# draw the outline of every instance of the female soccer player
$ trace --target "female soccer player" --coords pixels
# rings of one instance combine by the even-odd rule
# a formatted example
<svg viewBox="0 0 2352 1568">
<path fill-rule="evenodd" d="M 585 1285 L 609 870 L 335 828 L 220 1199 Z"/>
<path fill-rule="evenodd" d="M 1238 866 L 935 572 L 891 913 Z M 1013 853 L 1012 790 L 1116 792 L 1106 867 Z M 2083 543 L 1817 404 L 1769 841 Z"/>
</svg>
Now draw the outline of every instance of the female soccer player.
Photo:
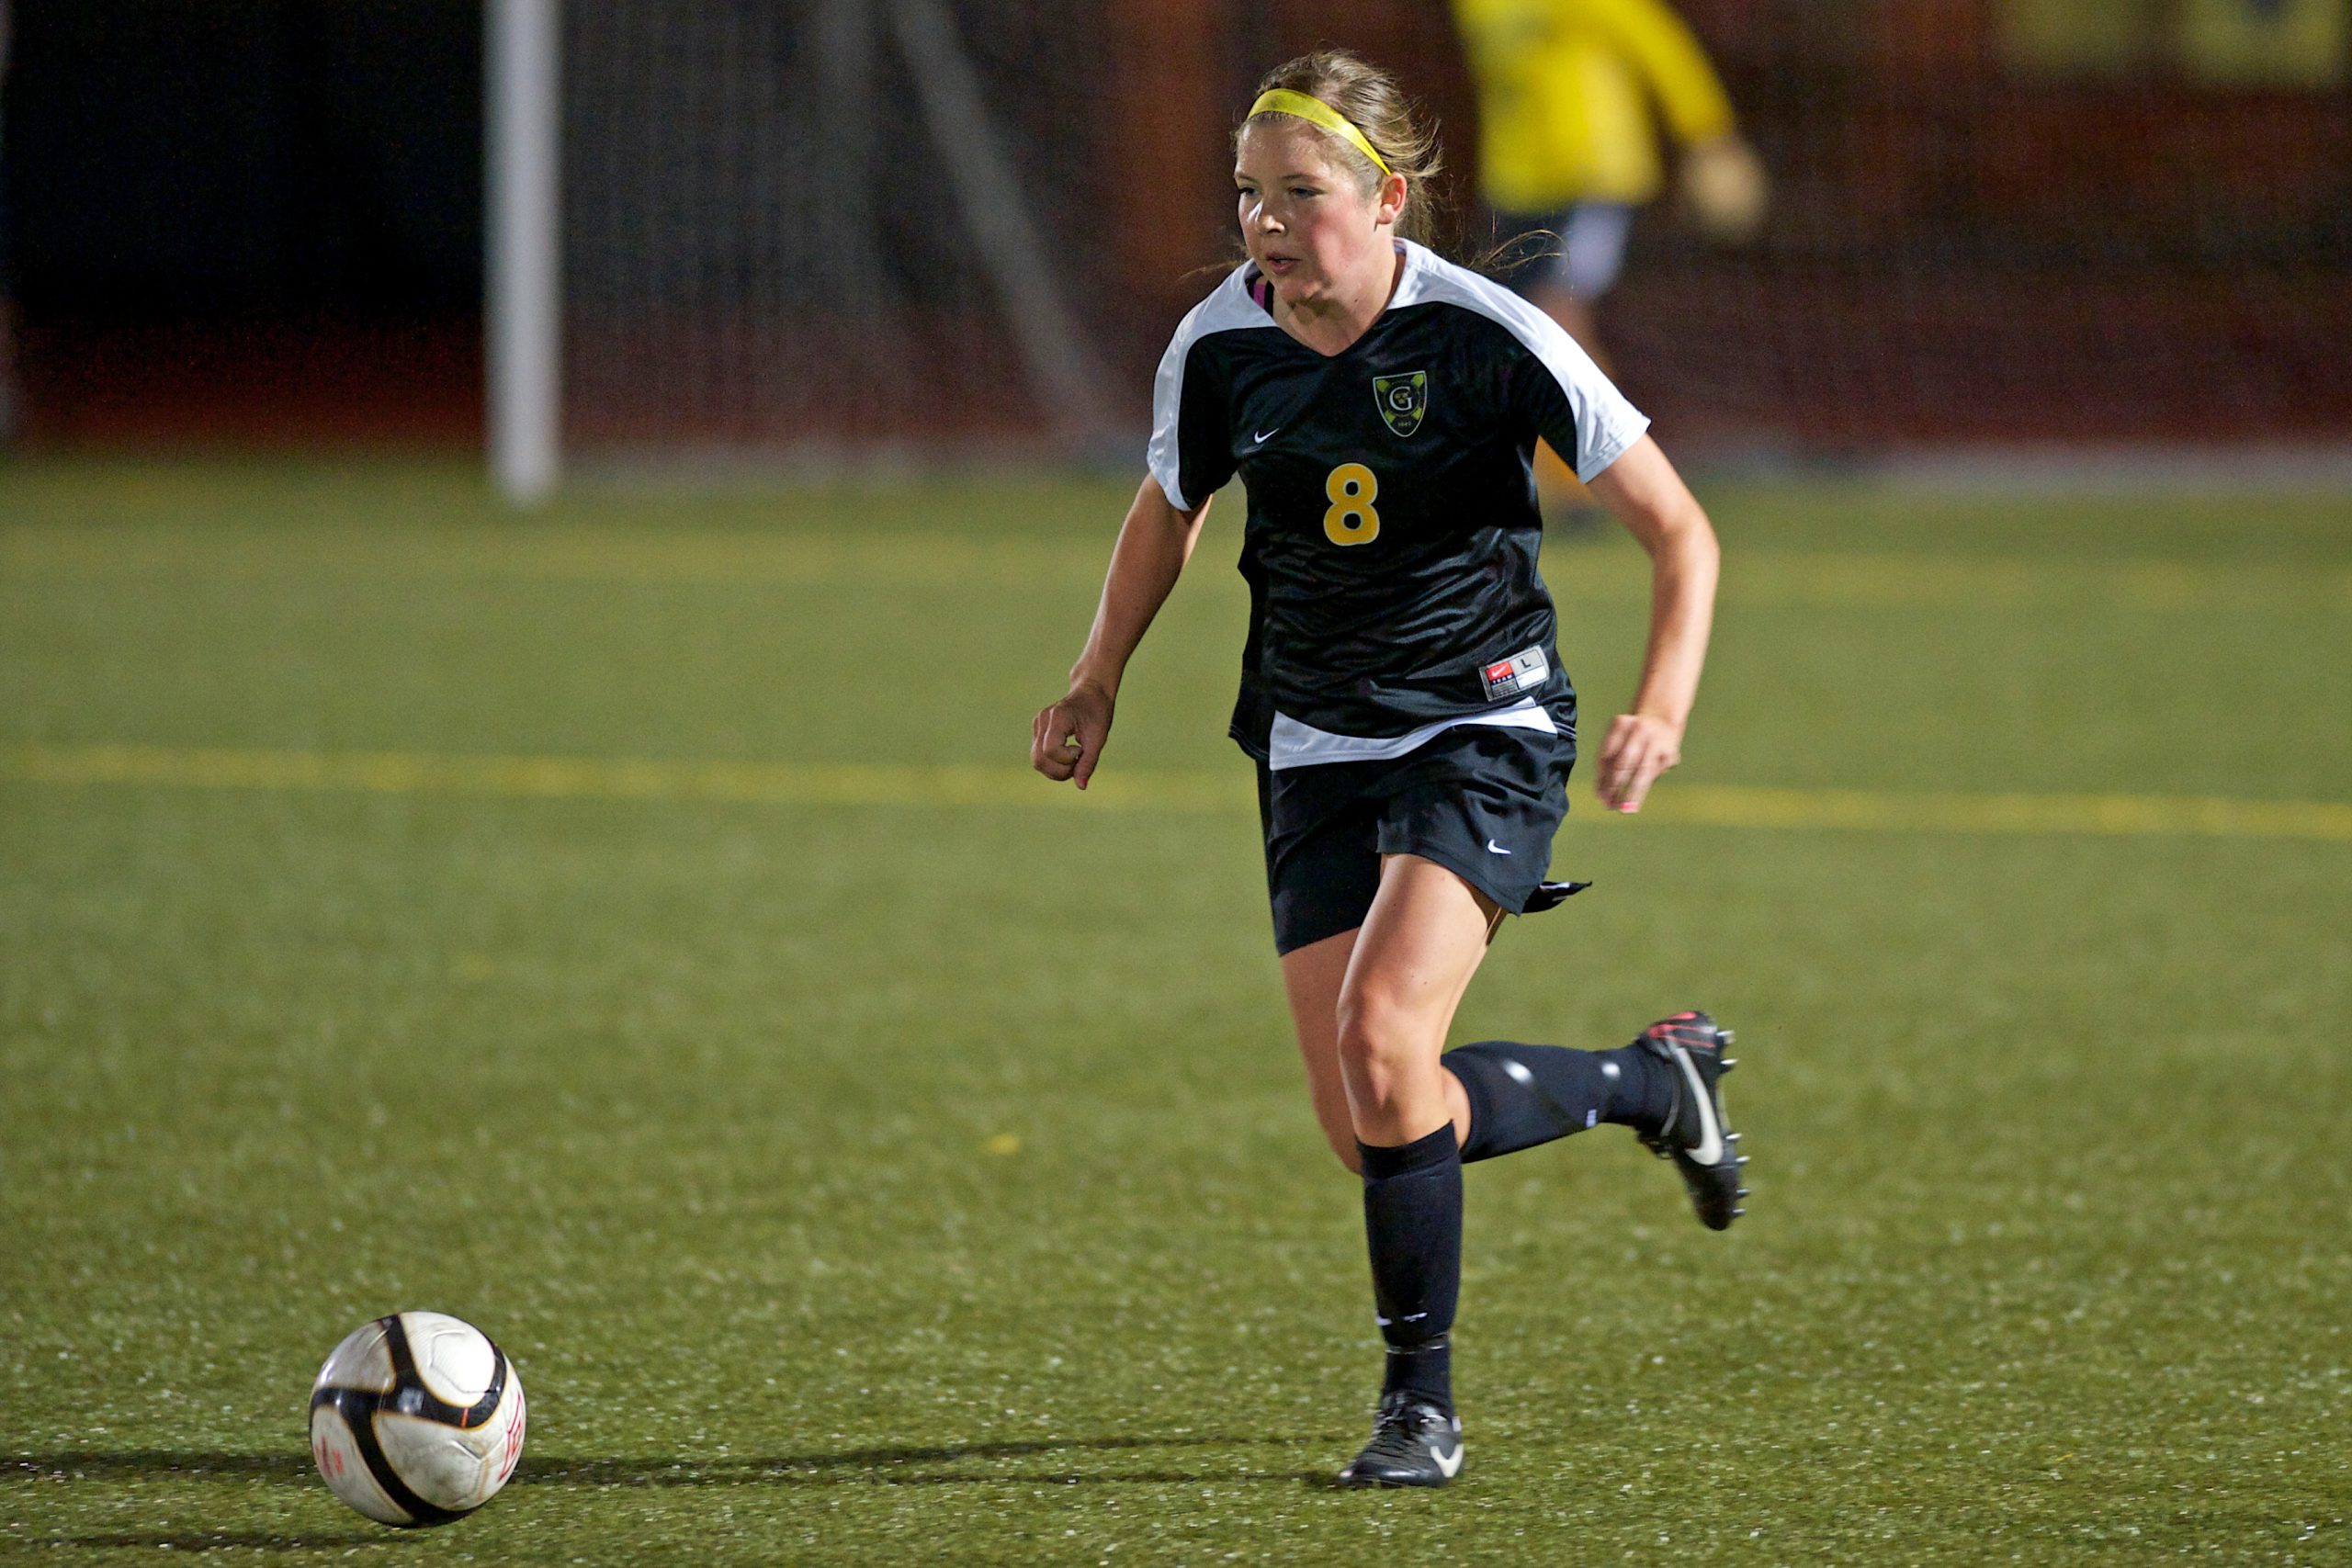
<svg viewBox="0 0 2352 1568">
<path fill-rule="evenodd" d="M 1636 700 L 1610 728 L 1598 769 L 1600 799 L 1630 813 L 1677 759 L 1708 638 L 1719 552 L 1709 523 L 1627 401 L 1551 319 L 1502 288 L 1425 249 L 1436 141 L 1386 74 L 1345 53 L 1326 51 L 1285 64 L 1267 76 L 1235 140 L 1239 219 L 1249 258 L 1182 321 L 1158 372 L 1148 475 L 1120 532 L 1093 627 L 1064 695 L 1034 721 L 1033 765 L 1085 788 L 1103 751 L 1124 670 L 1193 548 L 1212 496 L 1238 470 L 1250 499 L 1240 568 L 1252 591 L 1252 619 L 1232 735 L 1256 759 L 1275 941 L 1316 1112 L 1338 1157 L 1361 1178 L 1385 1374 L 1371 1441 L 1340 1474 L 1351 1485 L 1443 1485 L 1464 1461 L 1447 1351 L 1460 1275 L 1463 1166 L 1611 1121 L 1679 1166 L 1702 1221 L 1722 1229 L 1740 1212 L 1740 1164 L 1716 1088 L 1730 1035 L 1702 1012 L 1678 1013 L 1611 1052 L 1483 1041 L 1444 1053 L 1451 1019 L 1502 917 L 1551 907 L 1575 886 L 1544 882 L 1574 753 L 1575 694 L 1555 657 L 1554 609 L 1536 569 L 1540 525 L 1530 473 L 1535 438 L 1550 440 L 1644 545 L 1654 561 L 1652 625 Z"/>
</svg>

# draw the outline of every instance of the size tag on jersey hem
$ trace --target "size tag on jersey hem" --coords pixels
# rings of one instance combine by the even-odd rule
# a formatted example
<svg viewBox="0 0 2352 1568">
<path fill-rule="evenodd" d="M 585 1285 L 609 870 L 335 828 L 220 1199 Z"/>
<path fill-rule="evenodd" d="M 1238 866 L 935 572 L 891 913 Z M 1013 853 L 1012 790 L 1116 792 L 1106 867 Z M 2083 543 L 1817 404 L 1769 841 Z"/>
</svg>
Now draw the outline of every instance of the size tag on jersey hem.
<svg viewBox="0 0 2352 1568">
<path fill-rule="evenodd" d="M 1493 702 L 1538 688 L 1547 680 L 1550 673 L 1548 660 L 1541 648 L 1530 648 L 1506 660 L 1496 661 L 1482 668 L 1480 673 L 1487 700 Z"/>
</svg>

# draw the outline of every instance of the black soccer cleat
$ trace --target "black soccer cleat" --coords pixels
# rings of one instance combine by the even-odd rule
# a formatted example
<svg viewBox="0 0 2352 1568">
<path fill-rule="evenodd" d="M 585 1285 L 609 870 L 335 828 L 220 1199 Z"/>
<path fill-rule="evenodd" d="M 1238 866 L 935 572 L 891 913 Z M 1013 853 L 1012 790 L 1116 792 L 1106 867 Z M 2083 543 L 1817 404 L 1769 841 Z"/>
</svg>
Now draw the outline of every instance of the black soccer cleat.
<svg viewBox="0 0 2352 1568">
<path fill-rule="evenodd" d="M 1432 1404 L 1402 1391 L 1384 1395 L 1374 1419 L 1372 1438 L 1361 1452 L 1339 1472 L 1338 1483 L 1345 1487 L 1437 1487 L 1448 1484 L 1459 1472 L 1464 1461 L 1459 1421 Z"/>
<path fill-rule="evenodd" d="M 1675 1098 L 1665 1125 L 1658 1133 L 1639 1134 L 1642 1142 L 1662 1158 L 1672 1158 L 1684 1180 L 1700 1220 L 1711 1229 L 1724 1230 L 1746 1211 L 1739 1204 L 1748 1195 L 1742 1172 L 1748 1159 L 1736 1151 L 1740 1134 L 1729 1130 L 1717 1083 L 1737 1060 L 1723 1054 L 1735 1039 L 1731 1031 L 1720 1028 L 1705 1012 L 1679 1012 L 1645 1029 L 1636 1043 L 1664 1061 L 1674 1076 Z"/>
</svg>

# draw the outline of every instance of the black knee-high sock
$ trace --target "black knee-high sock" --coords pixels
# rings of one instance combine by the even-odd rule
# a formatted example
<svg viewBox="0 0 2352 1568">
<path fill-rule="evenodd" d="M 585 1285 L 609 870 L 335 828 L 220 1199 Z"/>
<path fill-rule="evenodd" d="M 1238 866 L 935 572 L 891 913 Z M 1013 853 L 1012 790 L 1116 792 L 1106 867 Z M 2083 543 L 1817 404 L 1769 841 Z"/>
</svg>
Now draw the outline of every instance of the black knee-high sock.
<svg viewBox="0 0 2352 1568">
<path fill-rule="evenodd" d="M 1383 1394 L 1405 1390 L 1452 1413 L 1449 1335 L 1457 1305 L 1463 1227 L 1463 1189 L 1460 1151 L 1451 1122 L 1435 1132 L 1405 1145 L 1380 1147 L 1359 1145 L 1364 1185 L 1364 1211 L 1377 1316 L 1387 1349 Z"/>
<path fill-rule="evenodd" d="M 1637 1044 L 1601 1052 L 1487 1040 L 1446 1052 L 1441 1061 L 1462 1082 L 1472 1111 L 1471 1131 L 1460 1156 L 1466 1163 L 1506 1154 L 1559 1138 L 1607 1121 L 1653 1132 L 1662 1126 L 1673 1102 L 1674 1084 L 1669 1066 Z"/>
</svg>

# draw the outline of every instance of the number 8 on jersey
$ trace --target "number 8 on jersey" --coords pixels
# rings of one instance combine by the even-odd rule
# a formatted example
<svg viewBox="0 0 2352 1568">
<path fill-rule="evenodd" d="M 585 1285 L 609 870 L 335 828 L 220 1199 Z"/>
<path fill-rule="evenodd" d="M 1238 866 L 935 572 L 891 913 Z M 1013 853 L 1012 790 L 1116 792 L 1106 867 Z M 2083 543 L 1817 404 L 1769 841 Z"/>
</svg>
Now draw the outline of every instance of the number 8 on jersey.
<svg viewBox="0 0 2352 1568">
<path fill-rule="evenodd" d="M 1331 503 L 1323 517 L 1325 534 L 1336 545 L 1344 547 L 1366 544 L 1379 536 L 1380 516 L 1372 504 L 1378 493 L 1378 480 L 1371 469 L 1362 463 L 1349 462 L 1333 468 L 1327 479 L 1326 494 Z"/>
</svg>

